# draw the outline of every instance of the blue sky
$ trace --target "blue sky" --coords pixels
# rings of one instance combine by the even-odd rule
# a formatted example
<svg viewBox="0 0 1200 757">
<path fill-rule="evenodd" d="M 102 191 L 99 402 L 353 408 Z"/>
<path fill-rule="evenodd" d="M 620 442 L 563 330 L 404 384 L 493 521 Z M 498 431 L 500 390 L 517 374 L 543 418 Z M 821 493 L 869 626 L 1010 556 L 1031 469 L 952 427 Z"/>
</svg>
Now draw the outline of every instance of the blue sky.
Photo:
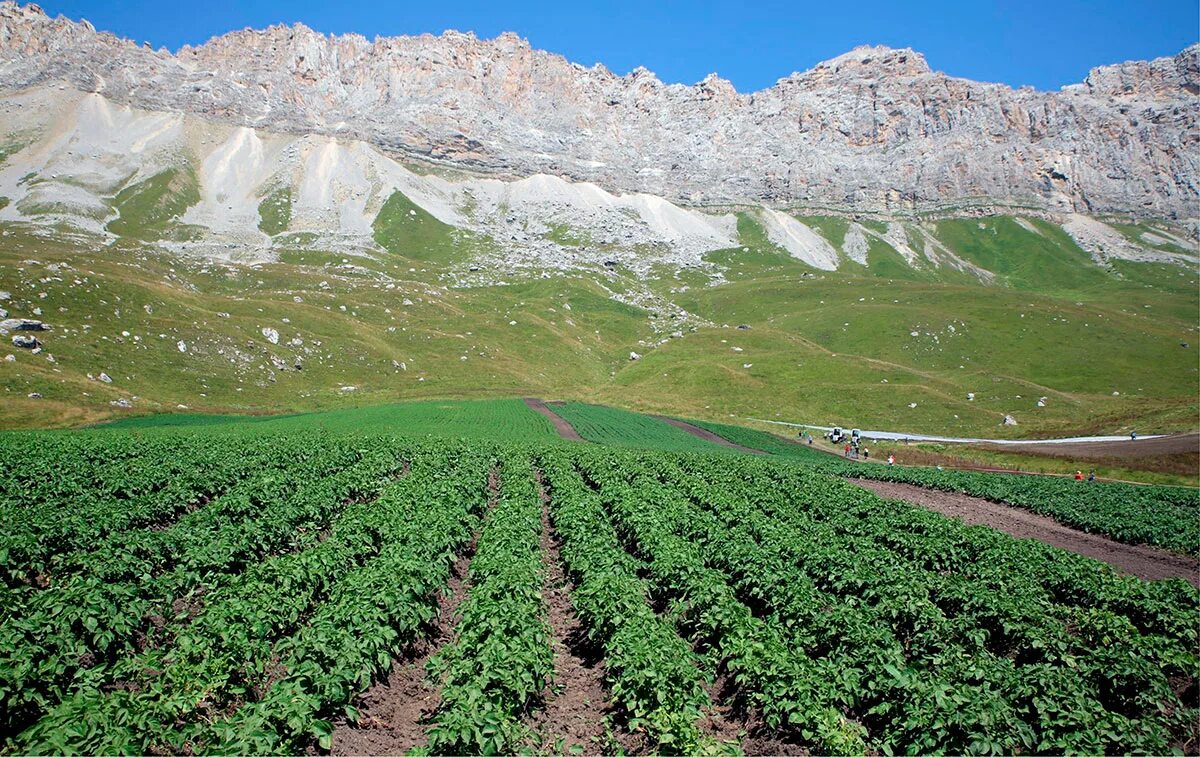
<svg viewBox="0 0 1200 757">
<path fill-rule="evenodd" d="M 599 61 L 621 75 L 642 64 L 668 82 L 695 83 L 714 70 L 744 93 L 772 85 L 777 79 L 865 43 L 909 47 L 924 53 L 933 69 L 968 78 L 1051 89 L 1082 80 L 1091 66 L 1174 54 L 1200 38 L 1200 4 L 1195 0 L 1012 0 L 970 0 L 922 3 L 899 0 L 716 2 L 670 2 L 615 0 L 603 3 L 482 0 L 371 3 L 354 0 L 204 0 L 197 2 L 151 0 L 42 0 L 47 13 L 88 19 L 98 28 L 174 50 L 184 44 L 197 44 L 229 30 L 298 21 L 326 33 L 358 32 L 368 37 L 460 29 L 486 38 L 513 30 L 539 48 L 556 52 L 587 66 Z"/>
</svg>

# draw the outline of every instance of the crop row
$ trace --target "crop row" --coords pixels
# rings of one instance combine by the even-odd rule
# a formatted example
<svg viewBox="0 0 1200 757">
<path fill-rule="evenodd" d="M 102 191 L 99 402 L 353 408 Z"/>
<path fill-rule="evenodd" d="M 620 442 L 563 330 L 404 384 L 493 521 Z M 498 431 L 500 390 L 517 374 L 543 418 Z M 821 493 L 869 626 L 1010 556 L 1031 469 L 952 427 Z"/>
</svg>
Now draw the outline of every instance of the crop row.
<svg viewBox="0 0 1200 757">
<path fill-rule="evenodd" d="M 0 628 L 0 719 L 11 733 L 57 704 L 69 689 L 95 687 L 114 680 L 116 663 L 152 642 L 147 636 L 203 594 L 214 593 L 264 557 L 281 552 L 297 551 L 313 544 L 331 517 L 352 501 L 373 497 L 382 479 L 400 467 L 396 450 L 382 445 L 361 450 L 332 444 L 315 448 L 312 455 L 292 455 L 293 465 L 286 472 L 267 470 L 162 531 L 136 530 L 116 534 L 81 558 L 79 571 L 43 590 L 31 591 L 8 609 L 9 617 Z M 286 445 L 278 449 L 283 455 L 297 452 Z"/>
<path fill-rule="evenodd" d="M 356 720 L 358 712 L 350 705 L 354 697 L 391 668 L 393 657 L 423 635 L 437 612 L 437 596 L 446 586 L 455 557 L 468 544 L 488 500 L 486 473 L 491 459 L 486 455 L 466 449 L 459 453 L 459 469 L 439 474 L 400 518 L 404 536 L 382 546 L 374 558 L 342 579 L 300 632 L 276 646 L 281 676 L 268 686 L 262 698 L 238 710 L 228 721 L 213 727 L 215 750 L 224 753 L 273 753 L 297 751 L 314 738 L 327 749 L 332 731 L 327 717 L 339 713 Z"/>
<path fill-rule="evenodd" d="M 708 652 L 717 665 L 732 677 L 743 705 L 756 708 L 767 725 L 777 731 L 790 732 L 822 753 L 859 753 L 865 750 L 862 728 L 845 717 L 820 690 L 829 686 L 821 680 L 817 662 L 788 648 L 787 630 L 771 617 L 756 617 L 731 588 L 725 575 L 707 564 L 701 547 L 680 535 L 682 519 L 693 517 L 678 494 L 626 464 L 613 465 L 611 460 L 584 460 L 580 462 L 587 479 L 594 484 L 634 552 L 645 559 L 656 591 L 676 603 L 674 614 L 681 631 Z"/>
<path fill-rule="evenodd" d="M 1177 487 L 1143 486 L 1115 483 L 1081 483 L 1061 478 L 875 465 L 857 465 L 834 459 L 820 466 L 822 470 L 860 478 L 907 483 L 944 491 L 957 492 L 1023 508 L 1085 531 L 1101 534 L 1125 543 L 1155 545 L 1179 552 L 1200 555 L 1200 512 L 1197 508 L 1199 497 L 1195 491 Z"/>
<path fill-rule="evenodd" d="M 140 455 L 94 463 L 83 471 L 77 470 L 79 449 L 48 444 L 38 459 L 41 464 L 58 464 L 58 469 L 44 472 L 54 483 L 62 482 L 57 493 L 30 501 L 28 491 L 0 499 L 0 521 L 9 524 L 0 540 L 0 572 L 7 587 L 42 586 L 59 579 L 64 568 L 56 558 L 76 550 L 88 550 L 100 539 L 125 530 L 168 522 L 195 506 L 219 495 L 239 479 L 264 467 L 294 465 L 293 457 L 260 446 L 226 445 L 209 443 L 185 443 L 180 450 L 154 444 Z M 30 486 L 34 493 L 46 487 Z"/>
<path fill-rule="evenodd" d="M 430 728 L 428 747 L 438 753 L 502 753 L 514 751 L 525 735 L 520 719 L 540 697 L 554 671 L 542 591 L 544 574 L 539 539 L 542 509 L 527 456 L 507 456 L 500 468 L 500 496 L 485 522 L 469 569 L 470 589 L 460 609 L 461 619 L 455 630 L 455 641 L 431 661 L 430 670 L 440 683 L 441 701 Z"/>
<path fill-rule="evenodd" d="M 1165 750 L 1187 722 L 1188 710 L 1171 681 L 1194 679 L 1196 591 L 1180 581 L 1154 585 L 1113 574 L 1107 567 L 1037 545 L 1018 542 L 897 503 L 888 503 L 827 477 L 744 459 L 736 467 L 686 460 L 682 469 L 665 461 L 634 480 L 637 492 L 652 498 L 671 525 L 701 547 L 711 566 L 724 573 L 745 604 L 786 627 L 793 651 L 818 661 L 827 678 L 824 694 L 868 729 L 873 747 L 886 751 Z M 1057 605 L 1049 589 L 1071 594 L 1074 605 Z M 1105 604 L 1102 592 L 1087 593 L 1098 584 L 1110 587 Z M 1073 582 L 1071 568 L 1085 577 Z"/>
<path fill-rule="evenodd" d="M 946 491 L 961 493 L 1023 508 L 1085 531 L 1101 534 L 1125 543 L 1155 545 L 1179 552 L 1200 556 L 1200 490 L 1168 486 L 1144 486 L 1112 482 L 1082 484 L 1066 477 L 1035 476 L 856 463 L 791 443 L 754 429 L 698 421 L 701 426 L 734 442 L 804 462 L 820 470 L 842 476 L 905 483 Z"/>
<path fill-rule="evenodd" d="M 575 402 L 549 405 L 555 413 L 567 421 L 586 440 L 599 444 L 624 448 L 648 449 L 673 452 L 730 453 L 729 449 L 701 439 L 653 417 L 616 408 Z"/>
<path fill-rule="evenodd" d="M 661 751 L 694 753 L 701 739 L 696 723 L 708 699 L 693 650 L 650 605 L 650 586 L 638 575 L 645 565 L 625 552 L 598 496 L 584 483 L 568 453 L 543 453 L 539 462 L 550 496 L 551 513 L 556 531 L 562 540 L 561 553 L 567 572 L 576 586 L 570 597 L 591 641 L 604 650 L 607 681 L 611 695 L 632 729 L 645 731 Z"/>
<path fill-rule="evenodd" d="M 38 753 L 293 753 L 331 745 L 332 720 L 357 720 L 354 698 L 391 669 L 396 657 L 429 631 L 457 555 L 479 534 L 454 639 L 429 668 L 442 693 L 429 727 L 429 747 L 438 752 L 506 752 L 529 745 L 525 721 L 554 673 L 544 600 L 543 497 L 560 544 L 575 611 L 604 662 L 605 681 L 618 718 L 660 752 L 698 752 L 714 746 L 699 726 L 714 680 L 735 709 L 775 737 L 823 753 L 1163 752 L 1182 742 L 1194 722 L 1200 592 L 1182 581 L 1147 582 L 1119 575 L 1108 566 L 1034 542 L 1020 541 L 873 494 L 810 466 L 776 457 L 676 454 L 554 444 L 534 447 L 299 434 L 290 441 L 263 436 L 259 453 L 227 442 L 255 463 L 217 497 L 158 526 L 114 529 L 82 549 L 53 554 L 50 586 L 4 586 L 12 601 L 0 609 L 0 720 L 5 750 Z"/>
</svg>

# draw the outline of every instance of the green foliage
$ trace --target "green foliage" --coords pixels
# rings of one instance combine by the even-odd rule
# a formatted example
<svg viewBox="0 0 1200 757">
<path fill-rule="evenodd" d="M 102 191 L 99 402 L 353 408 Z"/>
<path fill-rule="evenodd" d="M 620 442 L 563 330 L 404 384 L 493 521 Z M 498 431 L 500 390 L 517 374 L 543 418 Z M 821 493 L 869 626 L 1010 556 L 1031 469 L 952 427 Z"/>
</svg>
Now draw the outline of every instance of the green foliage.
<svg viewBox="0 0 1200 757">
<path fill-rule="evenodd" d="M 581 436 L 589 441 L 612 446 L 682 452 L 730 452 L 729 448 L 713 444 L 655 418 L 615 408 L 574 402 L 549 405 L 553 411 L 569 422 Z"/>
<path fill-rule="evenodd" d="M 974 528 L 901 502 L 890 502 L 801 466 L 755 457 L 679 457 L 581 450 L 578 464 L 609 507 L 635 553 L 647 560 L 650 581 L 673 605 L 681 633 L 688 633 L 737 681 L 737 699 L 760 711 L 772 729 L 792 734 L 821 753 L 872 752 L 1164 751 L 1196 714 L 1188 705 L 1178 711 L 1171 676 L 1195 677 L 1194 621 L 1200 608 L 1200 593 L 1182 581 L 1148 583 L 1114 574 L 1107 566 L 1033 542 L 1016 541 L 991 530 Z M 1095 643 L 1096 635 L 1122 640 L 1120 653 Z M 1107 683 L 1116 668 L 1122 671 L 1117 697 Z"/>
<path fill-rule="evenodd" d="M 287 231 L 290 223 L 292 206 L 291 189 L 285 186 L 274 190 L 266 195 L 259 204 L 258 209 L 260 220 L 258 228 L 265 233 L 271 236 L 281 234 Z"/>
<path fill-rule="evenodd" d="M 901 466 L 886 466 L 853 462 L 796 444 L 758 430 L 709 422 L 691 421 L 732 442 L 771 453 L 803 461 L 813 468 L 842 476 L 907 483 L 952 492 L 959 492 L 1026 509 L 1051 517 L 1064 524 L 1130 544 L 1150 544 L 1189 554 L 1200 555 L 1200 490 L 1167 486 L 1145 486 L 1111 482 L 1083 484 L 1063 477 L 1032 476 Z"/>
<path fill-rule="evenodd" d="M 571 247 L 578 247 L 592 244 L 591 235 L 586 232 L 582 232 L 562 223 L 548 223 L 549 230 L 545 235 L 546 238 L 561 245 Z"/>
<path fill-rule="evenodd" d="M 179 219 L 188 208 L 200 201 L 197 178 L 188 168 L 170 168 L 148 178 L 125 187 L 116 196 L 113 205 L 119 216 L 107 224 L 106 228 L 112 233 L 133 239 L 146 240 L 156 240 L 176 237 L 188 231 L 179 223 Z"/>
<path fill-rule="evenodd" d="M 540 542 L 542 507 L 526 455 L 507 457 L 499 471 L 501 483 L 498 500 L 486 519 L 470 569 L 471 588 L 461 608 L 455 643 L 430 662 L 430 670 L 441 683 L 441 701 L 429 731 L 429 747 L 437 753 L 474 754 L 499 754 L 512 752 L 526 734 L 520 719 L 541 695 L 553 674 L 553 657 L 549 641 L 550 634 L 541 593 L 544 578 Z"/>
<path fill-rule="evenodd" d="M 315 413 L 307 413 L 278 416 L 218 416 L 195 414 L 166 414 L 125 419 L 104 425 L 103 429 L 186 429 L 198 431 L 232 431 L 242 433 L 270 433 L 312 429 L 321 429 L 336 433 L 387 433 L 410 437 L 437 436 L 516 441 L 553 441 L 560 438 L 548 419 L 530 410 L 522 401 L 514 399 L 490 400 L 446 400 L 383 405 Z"/>
<path fill-rule="evenodd" d="M 1048 516 L 1067 525 L 1089 532 L 1099 533 L 1124 543 L 1156 545 L 1179 552 L 1200 556 L 1200 491 L 1191 488 L 1090 482 L 1084 483 L 1061 477 L 1032 476 L 872 465 L 859 465 L 827 456 L 817 464 L 823 470 L 874 480 L 895 481 L 966 494 L 1020 507 Z"/>
<path fill-rule="evenodd" d="M 438 263 L 467 260 L 475 254 L 488 248 L 490 242 L 485 237 L 445 224 L 406 197 L 403 193 L 396 191 L 384 203 L 373 222 L 374 237 L 376 242 L 390 253 L 414 260 Z"/>
<path fill-rule="evenodd" d="M 0 510 L 8 527 L 0 544 L 4 613 L 0 618 L 0 704 L 6 753 L 296 753 L 332 747 L 336 720 L 358 718 L 354 700 L 429 631 L 454 562 L 479 533 L 457 635 L 433 668 L 443 702 L 430 725 L 430 750 L 470 753 L 512 752 L 529 743 L 528 725 L 553 670 L 543 598 L 542 491 L 572 586 L 571 601 L 589 638 L 601 653 L 617 724 L 645 735 L 658 752 L 700 753 L 714 748 L 696 725 L 710 702 L 705 683 L 720 675 L 730 684 L 720 695 L 772 735 L 819 753 L 1165 752 L 1187 739 L 1198 713 L 1183 693 L 1196 684 L 1200 591 L 1179 580 L 1148 582 L 1118 574 L 1102 563 L 880 498 L 802 461 L 780 455 L 684 454 L 580 445 L 406 439 L 386 434 L 264 429 L 261 423 L 202 433 L 175 429 L 0 436 Z"/>
<path fill-rule="evenodd" d="M 606 678 L 612 695 L 630 726 L 645 730 L 664 752 L 693 753 L 701 738 L 696 723 L 707 700 L 695 654 L 666 621 L 649 606 L 650 586 L 637 575 L 647 566 L 625 551 L 599 497 L 582 479 L 567 453 L 544 454 L 539 461 L 551 498 L 551 512 L 555 528 L 563 540 L 561 554 L 576 587 L 571 600 L 587 630 L 588 638 L 604 649 Z"/>
</svg>

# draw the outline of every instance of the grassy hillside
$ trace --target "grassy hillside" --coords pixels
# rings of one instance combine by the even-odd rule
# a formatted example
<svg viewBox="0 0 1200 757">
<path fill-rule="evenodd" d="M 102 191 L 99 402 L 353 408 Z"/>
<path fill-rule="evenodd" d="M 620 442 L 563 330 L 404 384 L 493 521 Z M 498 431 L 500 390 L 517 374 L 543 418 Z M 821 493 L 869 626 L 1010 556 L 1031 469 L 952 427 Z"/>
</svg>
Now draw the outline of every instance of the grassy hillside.
<svg viewBox="0 0 1200 757">
<path fill-rule="evenodd" d="M 127 186 L 118 193 L 113 202 L 113 209 L 120 215 L 106 225 L 107 230 L 122 237 L 141 240 L 158 240 L 168 238 L 186 238 L 188 230 L 175 222 L 190 207 L 200 201 L 198 184 L 194 173 L 188 168 L 172 168 Z"/>
<path fill-rule="evenodd" d="M 997 272 L 997 282 L 987 285 L 938 268 L 891 270 L 884 259 L 866 269 L 850 262 L 834 273 L 814 271 L 770 243 L 751 215 L 739 217 L 740 246 L 706 256 L 725 270 L 725 282 L 713 287 L 696 271 L 665 271 L 646 278 L 621 270 L 495 278 L 493 285 L 451 286 L 482 241 L 446 226 L 395 194 L 376 221 L 376 236 L 389 253 L 368 258 L 283 245 L 281 262 L 249 266 L 225 265 L 174 256 L 128 239 L 103 245 L 68 234 L 54 236 L 6 223 L 0 247 L 0 288 L 13 296 L 0 305 L 12 317 L 40 317 L 52 325 L 38 355 L 3 342 L 0 366 L 4 426 L 76 425 L 124 415 L 155 412 L 317 412 L 403 400 L 533 395 L 593 402 L 715 420 L 761 418 L 913 431 L 1015 436 L 1086 432 L 1191 430 L 1197 427 L 1197 283 L 1195 273 L 1176 266 L 1122 263 L 1105 273 L 1055 227 L 1032 220 L 1036 233 L 1006 217 L 936 224 L 940 241 L 962 258 Z M 186 180 L 158 176 L 121 199 L 122 220 L 149 236 L 174 202 L 187 202 Z M 286 200 L 264 197 L 264 223 L 281 230 Z M 615 301 L 612 293 L 647 291 L 659 298 L 640 307 Z M 822 233 L 838 239 L 844 220 L 808 219 Z M 671 301 L 691 314 L 681 323 L 656 302 Z M 900 256 L 873 236 L 871 255 Z M 1018 427 L 1001 426 L 1005 414 L 1016 417 Z"/>
</svg>

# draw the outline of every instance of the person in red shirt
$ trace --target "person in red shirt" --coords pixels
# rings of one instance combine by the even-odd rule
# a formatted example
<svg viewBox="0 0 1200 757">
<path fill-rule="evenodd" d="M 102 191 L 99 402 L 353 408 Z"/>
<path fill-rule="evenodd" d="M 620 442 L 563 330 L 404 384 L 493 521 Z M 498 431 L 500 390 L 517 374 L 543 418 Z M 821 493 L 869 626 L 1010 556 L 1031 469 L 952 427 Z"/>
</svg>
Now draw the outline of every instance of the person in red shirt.
<svg viewBox="0 0 1200 757">
<path fill-rule="evenodd" d="M 1083 481 L 1084 479 L 1082 472 L 1083 471 L 1077 470 L 1075 474 L 1075 480 L 1078 481 Z"/>
</svg>

